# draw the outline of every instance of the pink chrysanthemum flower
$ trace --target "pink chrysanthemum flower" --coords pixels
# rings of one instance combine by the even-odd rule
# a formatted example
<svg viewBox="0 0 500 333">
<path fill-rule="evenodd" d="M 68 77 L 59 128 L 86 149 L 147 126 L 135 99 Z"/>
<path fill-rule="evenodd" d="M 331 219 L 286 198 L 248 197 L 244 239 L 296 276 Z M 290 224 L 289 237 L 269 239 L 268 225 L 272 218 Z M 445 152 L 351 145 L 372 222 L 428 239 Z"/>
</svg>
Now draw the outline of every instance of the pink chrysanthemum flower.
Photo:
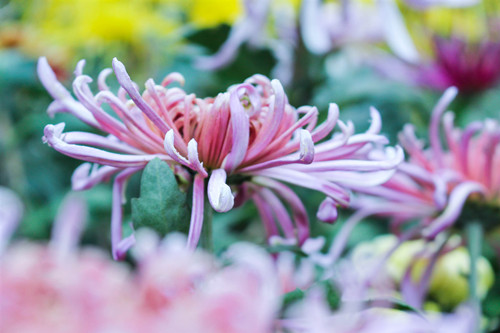
<svg viewBox="0 0 500 333">
<path fill-rule="evenodd" d="M 243 243 L 233 244 L 223 256 L 232 263 L 225 266 L 209 254 L 199 250 L 193 252 L 185 247 L 185 238 L 178 235 L 169 235 L 166 239 L 154 246 L 154 236 L 144 237 L 147 233 L 143 233 L 138 241 L 139 249 L 143 244 L 150 249 L 135 252 L 138 262 L 138 271 L 135 278 L 140 306 L 137 316 L 143 320 L 144 327 L 150 327 L 152 331 L 185 332 L 271 332 L 279 312 L 281 301 L 280 283 L 272 257 L 263 250 L 252 244 Z"/>
<path fill-rule="evenodd" d="M 309 235 L 308 219 L 305 208 L 295 193 L 281 182 L 285 182 L 322 192 L 327 196 L 317 215 L 324 220 L 334 220 L 336 216 L 336 205 L 347 206 L 349 199 L 349 187 L 377 185 L 387 180 L 403 158 L 402 148 L 387 148 L 383 156 L 371 157 L 374 144 L 387 144 L 387 139 L 379 133 L 381 125 L 380 116 L 375 109 L 371 109 L 372 123 L 366 133 L 354 135 L 353 124 L 338 121 L 338 107 L 331 103 L 326 121 L 317 127 L 318 111 L 315 107 L 305 106 L 296 109 L 290 105 L 279 81 L 256 75 L 213 98 L 201 99 L 178 88 L 168 87 L 173 81 L 184 82 L 182 75 L 175 73 L 168 75 L 160 86 L 150 79 L 146 82 L 146 89 L 142 95 L 127 73 L 123 64 L 114 58 L 113 68 L 120 85 L 117 95 L 111 92 L 104 80 L 113 71 L 107 68 L 98 77 L 99 94 L 93 95 L 88 84 L 93 80 L 82 73 L 84 60 L 77 65 L 73 87 L 77 100 L 59 83 L 44 57 L 38 63 L 39 78 L 55 100 L 48 108 L 48 113 L 69 112 L 87 124 L 110 135 L 105 136 L 84 132 L 64 132 L 64 123 L 46 126 L 44 140 L 52 147 L 63 154 L 95 164 L 85 163 L 75 171 L 72 179 L 74 190 L 86 189 L 116 174 L 113 191 L 112 242 L 114 258 L 120 258 L 133 243 L 133 235 L 122 240 L 121 202 L 125 183 L 131 175 L 144 168 L 154 157 L 166 161 L 176 172 L 188 177 L 193 174 L 193 207 L 187 245 L 192 248 L 197 245 L 202 227 L 205 186 L 207 178 L 207 193 L 211 206 L 218 212 L 228 211 L 236 204 L 252 197 L 261 215 L 268 236 L 279 235 L 278 223 L 286 238 L 296 238 L 301 244 Z M 108 104 L 117 117 L 104 111 L 102 104 Z M 337 124 L 342 131 L 328 137 Z M 233 182 L 231 176 L 237 176 L 245 182 Z M 292 218 L 288 213 L 283 201 L 291 207 Z"/>
<path fill-rule="evenodd" d="M 454 114 L 450 112 L 443 113 L 457 93 L 457 88 L 449 88 L 444 94 L 433 111 L 429 131 L 430 148 L 424 149 L 423 143 L 417 139 L 412 125 L 406 125 L 400 136 L 400 142 L 409 156 L 409 161 L 400 164 L 394 176 L 383 185 L 371 188 L 357 188 L 363 194 L 353 202 L 353 206 L 358 209 L 357 220 L 365 216 L 373 214 L 390 217 L 396 231 L 401 224 L 414 220 L 421 220 L 422 234 L 427 237 L 433 238 L 444 230 L 450 227 L 460 218 L 466 203 L 476 207 L 475 218 L 482 219 L 481 214 L 487 213 L 483 222 L 500 222 L 499 210 L 500 204 L 500 126 L 497 121 L 490 119 L 470 123 L 466 128 L 462 130 L 454 126 Z M 448 151 L 442 148 L 439 128 L 442 121 L 444 136 Z"/>
<path fill-rule="evenodd" d="M 281 303 L 280 280 L 272 257 L 256 245 L 240 243 L 232 245 L 225 254 L 228 263 L 224 265 L 211 255 L 200 251 L 192 251 L 186 247 L 184 236 L 171 235 L 160 243 L 151 237 L 140 237 L 135 255 L 137 266 L 135 271 L 128 269 L 124 264 L 113 261 L 104 253 L 96 249 L 79 249 L 78 243 L 85 216 L 85 203 L 74 196 L 69 196 L 60 209 L 53 228 L 52 239 L 48 245 L 25 242 L 17 242 L 0 251 L 0 329 L 1 333 L 28 332 L 133 332 L 206 332 L 263 333 L 272 331 Z M 0 197 L 16 205 L 6 206 L 0 205 L 1 244 L 6 244 L 12 231 L 20 218 L 18 200 L 12 192 L 0 188 Z"/>
</svg>

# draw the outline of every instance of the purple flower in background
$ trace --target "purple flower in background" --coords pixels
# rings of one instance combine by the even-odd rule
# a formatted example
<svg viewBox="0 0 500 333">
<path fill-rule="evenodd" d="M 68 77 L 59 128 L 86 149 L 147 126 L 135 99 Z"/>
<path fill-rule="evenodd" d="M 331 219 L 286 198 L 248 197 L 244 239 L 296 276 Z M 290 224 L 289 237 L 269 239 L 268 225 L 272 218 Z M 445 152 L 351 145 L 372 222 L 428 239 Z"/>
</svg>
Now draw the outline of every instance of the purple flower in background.
<svg viewBox="0 0 500 333">
<path fill-rule="evenodd" d="M 497 83 L 500 78 L 500 42 L 488 41 L 472 44 L 468 43 L 464 40 L 457 37 L 446 38 L 436 37 L 434 41 L 435 60 L 429 66 L 421 68 L 421 70 L 415 73 L 415 83 L 439 90 L 444 90 L 450 86 L 454 86 L 458 88 L 460 92 L 467 93 L 471 93 L 484 90 L 493 86 Z"/>
<path fill-rule="evenodd" d="M 402 56 L 393 49 L 396 57 L 385 54 L 371 54 L 367 57 L 366 61 L 387 77 L 413 85 L 443 91 L 450 86 L 456 86 L 461 93 L 470 94 L 483 91 L 496 85 L 500 78 L 500 70 L 498 65 L 500 61 L 499 8 L 497 2 L 488 0 L 480 1 L 426 1 L 415 0 L 406 2 L 418 11 L 419 20 L 412 19 L 412 12 L 408 12 L 407 20 L 408 26 L 412 33 L 412 38 L 408 41 L 415 44 L 416 56 L 414 62 Z M 436 5 L 450 7 L 446 12 L 431 9 Z M 469 7 L 471 8 L 456 9 L 460 7 Z"/>
<path fill-rule="evenodd" d="M 336 205 L 347 206 L 349 201 L 349 187 L 377 186 L 390 178 L 396 165 L 403 160 L 402 148 L 373 149 L 387 143 L 387 139 L 380 134 L 381 122 L 378 112 L 371 108 L 372 124 L 364 134 L 354 134 L 354 125 L 338 120 L 338 107 L 334 104 L 330 105 L 327 119 L 321 125 L 317 125 L 318 113 L 317 107 L 305 106 L 296 109 L 290 105 L 279 81 L 255 75 L 214 98 L 201 99 L 178 88 L 168 86 L 174 81 L 183 82 L 184 78 L 178 73 L 168 75 L 160 86 L 150 79 L 146 82 L 146 90 L 141 95 L 136 84 L 132 82 L 122 63 L 114 59 L 113 68 L 120 85 L 117 95 L 111 92 L 104 80 L 113 71 L 107 68 L 99 74 L 98 83 L 99 92 L 94 96 L 88 84 L 93 80 L 82 73 L 84 61 L 77 65 L 73 87 L 77 100 L 59 83 L 44 57 L 38 63 L 39 77 L 54 100 L 48 109 L 49 114 L 66 111 L 89 125 L 108 135 L 103 136 L 87 132 L 64 132 L 64 123 L 45 126 L 44 141 L 61 153 L 87 162 L 75 170 L 72 180 L 74 190 L 88 189 L 116 174 L 113 187 L 112 242 L 114 258 L 121 258 L 134 241 L 133 235 L 122 240 L 122 200 L 126 181 L 133 174 L 144 168 L 154 157 L 165 161 L 179 174 L 193 180 L 193 200 L 188 242 L 190 248 L 196 247 L 202 230 L 205 188 L 211 205 L 217 212 L 224 212 L 248 199 L 253 199 L 261 215 L 268 237 L 279 235 L 280 228 L 286 238 L 296 238 L 300 244 L 309 236 L 308 217 L 301 200 L 284 182 L 322 192 L 327 196 L 318 213 L 321 219 L 332 222 L 336 217 Z M 244 182 L 232 182 L 232 176 L 243 175 Z M 116 116 L 112 116 L 103 109 L 103 104 L 107 104 Z M 329 136 L 337 124 L 341 131 Z M 284 203 L 290 207 L 290 215 Z"/>
</svg>

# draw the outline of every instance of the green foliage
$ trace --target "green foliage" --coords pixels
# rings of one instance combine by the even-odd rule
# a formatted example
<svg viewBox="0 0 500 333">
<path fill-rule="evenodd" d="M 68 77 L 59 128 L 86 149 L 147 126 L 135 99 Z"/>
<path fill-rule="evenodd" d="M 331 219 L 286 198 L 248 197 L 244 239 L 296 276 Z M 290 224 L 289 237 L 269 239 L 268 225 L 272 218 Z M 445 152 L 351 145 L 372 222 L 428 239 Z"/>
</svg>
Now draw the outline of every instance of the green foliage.
<svg viewBox="0 0 500 333">
<path fill-rule="evenodd" d="M 334 310 L 338 309 L 340 304 L 341 299 L 341 295 L 339 290 L 330 282 L 332 281 L 323 281 L 322 284 L 324 288 L 325 293 L 328 304 L 331 309 Z"/>
<path fill-rule="evenodd" d="M 298 288 L 296 288 L 296 289 L 292 291 L 287 293 L 283 296 L 282 307 L 283 308 L 285 308 L 289 306 L 294 303 L 303 299 L 305 295 L 304 291 Z"/>
<path fill-rule="evenodd" d="M 144 170 L 142 176 L 140 188 L 140 198 L 132 198 L 132 220 L 136 228 L 145 227 L 151 228 L 161 235 L 174 231 L 178 231 L 186 233 L 189 227 L 190 215 L 190 211 L 187 202 L 187 195 L 179 189 L 175 176 L 167 163 L 158 159 L 151 160 Z"/>
</svg>

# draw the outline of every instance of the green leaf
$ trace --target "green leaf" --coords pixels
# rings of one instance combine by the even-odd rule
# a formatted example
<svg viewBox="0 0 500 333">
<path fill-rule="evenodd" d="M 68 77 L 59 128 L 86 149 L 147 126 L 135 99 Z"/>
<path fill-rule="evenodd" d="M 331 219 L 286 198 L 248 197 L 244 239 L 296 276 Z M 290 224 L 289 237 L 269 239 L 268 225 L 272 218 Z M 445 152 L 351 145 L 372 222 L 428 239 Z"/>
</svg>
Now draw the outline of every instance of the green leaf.
<svg viewBox="0 0 500 333">
<path fill-rule="evenodd" d="M 283 302 L 282 307 L 284 308 L 294 303 L 303 299 L 305 295 L 305 292 L 302 290 L 298 288 L 296 288 L 296 289 L 287 293 L 283 296 Z"/>
<path fill-rule="evenodd" d="M 172 231 L 177 231 L 187 233 L 189 226 L 191 212 L 187 203 L 187 195 L 180 190 L 174 174 L 167 163 L 157 158 L 149 162 L 145 168 L 142 175 L 140 189 L 140 198 L 133 198 L 131 203 L 132 205 L 132 219 L 136 228 L 145 227 L 151 228 L 163 236 Z"/>
<path fill-rule="evenodd" d="M 338 309 L 341 301 L 340 291 L 329 281 L 325 281 L 323 282 L 322 282 L 326 294 L 326 298 L 329 306 L 332 310 L 334 310 Z"/>
</svg>

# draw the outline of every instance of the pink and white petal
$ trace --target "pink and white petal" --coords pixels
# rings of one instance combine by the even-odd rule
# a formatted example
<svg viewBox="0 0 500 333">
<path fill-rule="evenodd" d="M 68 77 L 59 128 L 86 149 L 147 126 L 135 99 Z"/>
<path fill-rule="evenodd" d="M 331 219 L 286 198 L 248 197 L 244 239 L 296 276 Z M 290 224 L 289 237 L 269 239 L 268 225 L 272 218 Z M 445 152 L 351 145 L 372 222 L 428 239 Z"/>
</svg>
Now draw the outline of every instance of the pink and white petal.
<svg viewBox="0 0 500 333">
<path fill-rule="evenodd" d="M 201 174 L 196 174 L 194 178 L 193 189 L 193 195 L 192 208 L 189 231 L 188 233 L 187 246 L 189 249 L 193 250 L 197 247 L 201 234 L 203 226 L 204 206 L 204 178 Z"/>
<path fill-rule="evenodd" d="M 157 113 L 152 109 L 142 97 L 130 78 L 123 64 L 115 58 L 113 60 L 113 68 L 118 81 L 120 84 L 126 91 L 137 106 L 151 121 L 161 132 L 166 133 L 168 132 L 169 128 L 165 121 L 159 117 Z"/>
<path fill-rule="evenodd" d="M 449 105 L 458 93 L 458 89 L 454 87 L 449 87 L 444 93 L 434 108 L 432 112 L 431 120 L 429 128 L 429 136 L 431 148 L 433 152 L 433 155 L 437 162 L 440 167 L 442 167 L 444 162 L 443 161 L 444 157 L 439 134 L 439 129 L 441 118 L 443 114 L 446 110 Z"/>
<path fill-rule="evenodd" d="M 328 223 L 333 223 L 337 220 L 338 216 L 338 212 L 336 202 L 331 198 L 328 197 L 323 200 L 318 209 L 316 216 L 320 221 Z"/>
<path fill-rule="evenodd" d="M 71 144 L 66 143 L 64 140 L 64 134 L 62 134 L 62 130 L 64 127 L 64 122 L 57 125 L 47 125 L 44 130 L 44 141 L 48 143 L 52 148 L 65 155 L 85 161 L 121 168 L 145 166 L 148 162 L 157 157 L 163 160 L 171 160 L 168 156 L 159 154 L 141 155 L 125 155 L 112 153 L 95 148 Z"/>
<path fill-rule="evenodd" d="M 447 206 L 443 213 L 431 222 L 431 224 L 423 230 L 422 234 L 429 239 L 435 238 L 438 234 L 452 225 L 453 225 L 460 215 L 464 204 L 468 197 L 473 193 L 480 193 L 484 194 L 486 191 L 483 185 L 475 182 L 465 182 L 460 184 L 451 192 Z"/>
<path fill-rule="evenodd" d="M 72 190 L 79 191 L 89 189 L 100 183 L 104 182 L 110 179 L 112 175 L 120 171 L 121 169 L 115 167 L 107 166 L 102 166 L 100 167 L 96 164 L 87 163 L 83 163 L 75 169 L 72 175 L 71 180 L 72 186 Z"/>
<path fill-rule="evenodd" d="M 217 169 L 212 171 L 211 175 L 208 182 L 208 186 L 207 193 L 209 201 L 212 207 L 218 212 L 226 212 L 233 208 L 234 204 L 234 197 L 232 193 L 231 188 L 226 184 L 226 180 L 227 176 L 224 169 Z"/>
<path fill-rule="evenodd" d="M 124 199 L 125 184 L 130 176 L 140 170 L 142 168 L 127 168 L 119 173 L 114 180 L 113 189 L 113 196 L 111 230 L 112 253 L 115 260 L 122 260 L 124 257 L 127 251 L 134 243 L 133 234 L 123 239 L 122 230 L 122 218 L 123 214 L 122 210 L 122 206 Z"/>
<path fill-rule="evenodd" d="M 205 178 L 209 175 L 208 174 L 204 167 L 202 162 L 200 162 L 198 155 L 198 145 L 195 139 L 191 139 L 188 144 L 188 157 L 191 167 Z"/>
<path fill-rule="evenodd" d="M 87 205 L 84 199 L 74 193 L 66 195 L 59 209 L 53 225 L 50 244 L 51 248 L 60 259 L 72 254 L 76 251 L 80 239 L 81 233 L 84 227 L 87 217 Z"/>
<path fill-rule="evenodd" d="M 249 119 L 240 101 L 236 90 L 233 90 L 230 95 L 230 109 L 231 115 L 232 137 L 232 144 L 230 152 L 223 161 L 223 168 L 229 173 L 235 170 L 245 157 L 248 148 L 249 138 Z"/>
</svg>

